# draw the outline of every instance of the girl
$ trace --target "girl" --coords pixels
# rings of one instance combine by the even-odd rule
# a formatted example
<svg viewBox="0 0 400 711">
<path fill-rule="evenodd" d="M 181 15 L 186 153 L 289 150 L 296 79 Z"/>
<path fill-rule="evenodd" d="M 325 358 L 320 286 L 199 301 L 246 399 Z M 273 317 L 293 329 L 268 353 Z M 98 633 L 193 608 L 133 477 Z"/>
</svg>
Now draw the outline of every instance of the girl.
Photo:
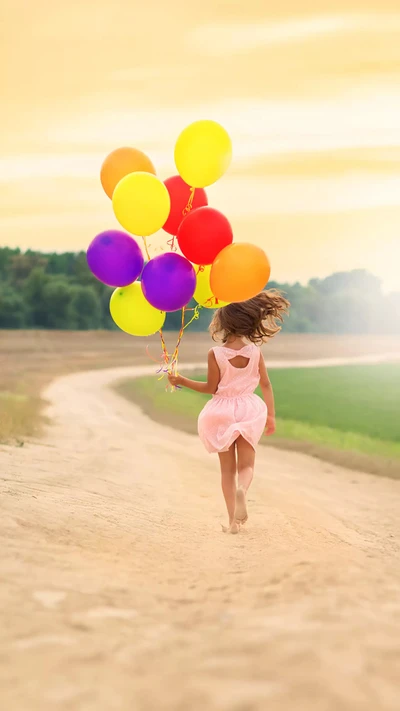
<svg viewBox="0 0 400 711">
<path fill-rule="evenodd" d="M 247 521 L 246 495 L 253 478 L 255 458 L 255 448 L 264 430 L 268 436 L 275 433 L 275 412 L 273 391 L 259 346 L 281 330 L 275 320 L 283 321 L 283 314 L 287 313 L 290 305 L 280 292 L 270 289 L 245 302 L 230 304 L 216 311 L 210 327 L 213 340 L 220 336 L 223 346 L 214 347 L 209 351 L 207 382 L 197 382 L 179 375 L 168 375 L 170 385 L 186 387 L 198 392 L 212 394 L 213 398 L 206 405 L 199 416 L 198 425 L 199 435 L 208 452 L 219 453 L 223 493 L 229 515 L 229 526 L 223 530 L 234 534 L 238 533 L 240 525 Z M 260 383 L 264 402 L 253 392 Z M 238 473 L 238 488 L 235 482 Z"/>
</svg>

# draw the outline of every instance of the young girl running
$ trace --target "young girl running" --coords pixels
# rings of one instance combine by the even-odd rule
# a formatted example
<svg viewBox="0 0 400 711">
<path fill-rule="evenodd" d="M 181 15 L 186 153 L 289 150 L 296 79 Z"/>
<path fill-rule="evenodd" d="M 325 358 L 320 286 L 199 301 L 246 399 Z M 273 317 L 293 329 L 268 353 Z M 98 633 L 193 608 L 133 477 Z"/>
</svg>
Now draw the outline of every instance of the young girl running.
<svg viewBox="0 0 400 711">
<path fill-rule="evenodd" d="M 210 326 L 213 340 L 221 339 L 223 344 L 209 350 L 207 382 L 198 382 L 179 375 L 168 377 L 172 385 L 186 387 L 198 392 L 212 394 L 213 398 L 206 405 L 200 414 L 198 424 L 199 435 L 208 452 L 219 454 L 221 471 L 222 489 L 228 511 L 229 525 L 224 531 L 238 533 L 241 525 L 247 521 L 246 495 L 253 478 L 255 458 L 255 448 L 263 433 L 271 436 L 275 431 L 275 412 L 273 391 L 259 346 L 281 330 L 276 321 L 283 321 L 283 314 L 287 313 L 290 304 L 277 290 L 268 290 L 245 302 L 231 304 L 217 310 Z M 254 392 L 260 383 L 264 402 Z M 238 474 L 238 486 L 235 482 Z"/>
</svg>

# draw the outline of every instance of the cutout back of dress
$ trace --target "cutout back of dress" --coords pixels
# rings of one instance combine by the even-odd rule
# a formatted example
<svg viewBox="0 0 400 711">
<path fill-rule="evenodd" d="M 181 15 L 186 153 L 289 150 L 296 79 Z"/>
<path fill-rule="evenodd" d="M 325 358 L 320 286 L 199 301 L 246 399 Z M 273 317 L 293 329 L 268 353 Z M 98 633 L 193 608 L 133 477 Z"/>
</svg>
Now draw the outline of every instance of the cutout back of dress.
<svg viewBox="0 0 400 711">
<path fill-rule="evenodd" d="M 252 394 L 259 384 L 260 375 L 259 371 L 260 349 L 252 343 L 239 350 L 232 349 L 225 347 L 214 347 L 213 351 L 220 371 L 221 376 L 217 391 L 214 397 L 240 397 L 246 395 Z"/>
<path fill-rule="evenodd" d="M 241 355 L 238 355 L 231 358 L 229 358 L 229 363 L 235 368 L 240 370 L 246 368 L 250 361 L 250 359 L 245 357 Z"/>
</svg>

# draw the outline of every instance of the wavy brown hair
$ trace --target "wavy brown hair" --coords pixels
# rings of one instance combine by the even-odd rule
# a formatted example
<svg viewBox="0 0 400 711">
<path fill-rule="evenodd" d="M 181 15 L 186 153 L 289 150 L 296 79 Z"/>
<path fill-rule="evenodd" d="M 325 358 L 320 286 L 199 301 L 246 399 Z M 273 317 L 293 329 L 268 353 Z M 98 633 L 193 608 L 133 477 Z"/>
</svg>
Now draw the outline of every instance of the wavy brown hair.
<svg viewBox="0 0 400 711">
<path fill-rule="evenodd" d="M 210 330 L 213 340 L 222 340 L 224 344 L 231 336 L 245 338 L 256 345 L 260 345 L 281 330 L 281 326 L 276 323 L 283 322 L 283 316 L 288 313 L 290 303 L 281 292 L 275 289 L 270 289 L 260 293 L 248 301 L 232 303 L 217 310 L 210 325 Z"/>
</svg>

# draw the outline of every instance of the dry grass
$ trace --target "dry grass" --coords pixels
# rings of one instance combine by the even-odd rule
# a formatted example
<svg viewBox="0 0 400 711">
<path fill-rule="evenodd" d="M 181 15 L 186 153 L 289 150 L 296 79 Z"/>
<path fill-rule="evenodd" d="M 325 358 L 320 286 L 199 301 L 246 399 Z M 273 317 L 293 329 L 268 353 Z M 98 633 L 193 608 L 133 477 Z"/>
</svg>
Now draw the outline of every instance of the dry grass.
<svg viewBox="0 0 400 711">
<path fill-rule="evenodd" d="M 132 338 L 120 332 L 97 331 L 93 332 L 39 331 L 0 331 L 0 442 L 21 442 L 23 438 L 38 435 L 44 422 L 42 412 L 45 404 L 40 395 L 43 389 L 54 377 L 76 371 L 110 367 L 136 365 L 151 362 L 146 355 L 146 345 L 149 345 L 152 353 L 157 357 L 159 350 L 159 338 L 155 337 L 143 340 Z M 188 338 L 185 347 L 185 357 L 189 360 L 198 357 L 199 340 L 204 343 L 204 335 L 193 339 Z M 171 334 L 171 343 L 175 339 Z"/>
<path fill-rule="evenodd" d="M 156 357 L 160 351 L 158 337 L 146 339 L 136 339 L 119 332 L 0 331 L 0 441 L 22 442 L 24 438 L 40 434 L 40 429 L 44 422 L 43 413 L 44 402 L 40 395 L 42 390 L 54 377 L 71 372 L 90 369 L 151 363 L 146 354 L 146 345 L 150 346 L 151 353 Z M 392 337 L 377 338 L 352 336 L 345 337 L 300 335 L 281 335 L 266 346 L 267 359 L 301 359 L 340 356 L 350 356 L 400 350 L 400 339 Z M 207 334 L 193 334 L 187 333 L 181 347 L 181 362 L 191 362 L 203 359 L 211 343 Z M 167 343 L 174 345 L 174 334 L 167 334 Z"/>
</svg>

